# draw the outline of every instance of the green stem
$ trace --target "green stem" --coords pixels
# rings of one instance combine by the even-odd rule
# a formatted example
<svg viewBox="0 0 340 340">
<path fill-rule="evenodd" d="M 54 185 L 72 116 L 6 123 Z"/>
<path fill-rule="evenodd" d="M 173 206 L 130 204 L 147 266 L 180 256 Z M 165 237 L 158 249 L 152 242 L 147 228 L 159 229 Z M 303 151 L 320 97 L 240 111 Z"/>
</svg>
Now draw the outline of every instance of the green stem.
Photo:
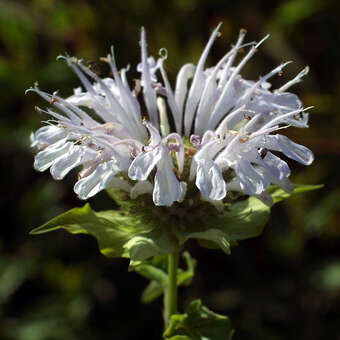
<svg viewBox="0 0 340 340">
<path fill-rule="evenodd" d="M 168 280 L 167 297 L 167 301 L 166 305 L 167 311 L 166 316 L 167 314 L 167 322 L 170 318 L 170 316 L 177 313 L 177 281 L 178 259 L 178 253 L 173 253 L 168 255 Z"/>
</svg>

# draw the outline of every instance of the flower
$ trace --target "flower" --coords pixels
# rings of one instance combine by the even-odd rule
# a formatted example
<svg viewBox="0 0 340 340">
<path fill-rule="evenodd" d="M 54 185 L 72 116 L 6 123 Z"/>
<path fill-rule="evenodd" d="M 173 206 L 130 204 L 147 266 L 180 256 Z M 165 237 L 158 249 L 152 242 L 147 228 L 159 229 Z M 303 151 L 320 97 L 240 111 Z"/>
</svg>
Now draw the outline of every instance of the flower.
<svg viewBox="0 0 340 340">
<path fill-rule="evenodd" d="M 290 172 L 288 164 L 277 155 L 281 154 L 307 166 L 313 162 L 313 153 L 304 146 L 295 143 L 278 131 L 291 126 L 302 128 L 308 127 L 308 115 L 297 95 L 285 91 L 298 82 L 308 73 L 308 67 L 278 89 L 271 90 L 270 78 L 280 73 L 288 63 L 283 63 L 256 81 L 245 80 L 240 74 L 241 70 L 268 36 L 257 43 L 244 44 L 245 30 L 241 30 L 237 42 L 231 49 L 214 67 L 205 68 L 206 60 L 212 46 L 219 33 L 220 24 L 213 32 L 197 64 L 185 64 L 178 73 L 174 90 L 170 85 L 164 65 L 168 52 L 162 48 L 158 61 L 148 55 L 145 31 L 141 30 L 141 62 L 136 69 L 142 74 L 134 89 L 130 88 L 127 79 L 127 68 L 118 72 L 113 51 L 104 59 L 110 66 L 114 78 L 101 78 L 80 60 L 66 56 L 61 56 L 78 76 L 84 88 L 76 88 L 72 96 L 63 99 L 56 92 L 51 95 L 42 91 L 36 86 L 28 90 L 36 92 L 56 108 L 44 111 L 52 117 L 44 126 L 31 135 L 32 145 L 40 150 L 35 157 L 34 168 L 42 172 L 49 168 L 54 179 L 60 180 L 73 169 L 82 166 L 74 190 L 81 199 L 88 199 L 104 189 L 116 188 L 128 192 L 133 199 L 142 194 L 151 193 L 156 206 L 170 206 L 185 199 L 187 188 L 195 186 L 200 190 L 202 198 L 218 206 L 226 197 L 229 190 L 255 196 L 271 205 L 272 199 L 266 191 L 272 183 L 291 193 L 293 186 L 289 180 Z M 250 48 L 240 62 L 234 63 L 238 52 L 246 47 Z"/>
</svg>

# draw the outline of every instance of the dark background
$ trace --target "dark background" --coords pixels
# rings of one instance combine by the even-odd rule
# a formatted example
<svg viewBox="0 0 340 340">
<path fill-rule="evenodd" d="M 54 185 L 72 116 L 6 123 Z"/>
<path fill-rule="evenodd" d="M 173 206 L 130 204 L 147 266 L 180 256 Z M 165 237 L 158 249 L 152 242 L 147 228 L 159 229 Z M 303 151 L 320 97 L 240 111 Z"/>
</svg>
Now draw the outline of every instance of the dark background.
<svg viewBox="0 0 340 340">
<path fill-rule="evenodd" d="M 199 263 L 193 286 L 180 290 L 181 309 L 191 300 L 200 296 L 211 309 L 230 316 L 236 329 L 235 340 L 340 339 L 340 252 L 339 248 L 340 194 L 338 168 L 340 152 L 339 122 L 340 72 L 339 64 L 340 56 L 339 8 L 336 1 L 301 0 L 291 1 L 230 1 L 170 0 L 166 1 L 136 0 L 114 1 L 0 0 L 0 86 L 1 124 L 0 129 L 1 163 L 0 316 L 0 339 L 10 340 L 137 339 L 159 339 L 162 329 L 161 300 L 150 305 L 140 304 L 140 295 L 147 281 L 127 271 L 128 261 L 119 259 L 107 259 L 98 252 L 96 241 L 88 236 L 72 236 L 62 231 L 40 236 L 28 236 L 30 230 L 69 208 L 82 205 L 72 190 L 75 173 L 60 182 L 53 181 L 48 172 L 41 174 L 32 170 L 33 152 L 29 146 L 29 134 L 41 126 L 40 121 L 47 118 L 33 111 L 35 104 L 45 108 L 45 103 L 34 94 L 24 95 L 24 91 L 38 79 L 41 88 L 51 92 L 58 89 L 66 97 L 80 83 L 63 62 L 57 62 L 54 57 L 64 52 L 96 62 L 114 44 L 119 68 L 131 63 L 130 80 L 134 76 L 140 53 L 138 44 L 140 27 L 146 26 L 150 54 L 156 56 L 161 46 L 169 50 L 167 65 L 169 76 L 173 81 L 180 66 L 186 62 L 196 62 L 213 28 L 222 20 L 221 37 L 217 40 L 209 57 L 209 64 L 214 65 L 236 39 L 240 27 L 248 30 L 247 41 L 258 40 L 268 33 L 272 34 L 257 55 L 249 62 L 243 73 L 245 77 L 257 79 L 283 61 L 294 60 L 275 84 L 286 82 L 307 64 L 312 69 L 304 82 L 291 89 L 300 96 L 306 106 L 315 106 L 310 115 L 310 128 L 305 130 L 290 128 L 284 132 L 298 142 L 310 147 L 315 152 L 316 160 L 309 168 L 293 164 L 293 182 L 308 184 L 325 183 L 324 189 L 294 198 L 275 206 L 265 231 L 260 237 L 240 243 L 229 257 L 218 251 L 202 249 L 192 244 L 190 250 Z M 90 201 L 94 209 L 109 209 L 112 204 L 104 192 Z M 100 64 L 103 76 L 108 74 L 107 66 Z"/>
</svg>

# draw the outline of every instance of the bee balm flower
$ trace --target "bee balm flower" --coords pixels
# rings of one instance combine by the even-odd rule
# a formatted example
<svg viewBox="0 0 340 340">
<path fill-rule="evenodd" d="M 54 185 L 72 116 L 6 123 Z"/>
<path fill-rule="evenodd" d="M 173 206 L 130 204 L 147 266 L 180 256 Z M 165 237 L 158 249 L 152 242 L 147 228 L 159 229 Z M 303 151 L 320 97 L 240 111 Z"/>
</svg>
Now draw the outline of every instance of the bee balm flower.
<svg viewBox="0 0 340 340">
<path fill-rule="evenodd" d="M 270 204 L 272 200 L 265 191 L 272 183 L 289 192 L 294 188 L 289 180 L 290 170 L 286 162 L 279 157 L 279 153 L 308 166 L 313 160 L 313 153 L 304 146 L 295 143 L 278 132 L 290 126 L 308 127 L 308 115 L 296 95 L 285 91 L 297 82 L 308 72 L 307 68 L 277 90 L 271 90 L 270 78 L 280 73 L 288 63 L 282 64 L 256 81 L 245 80 L 239 73 L 267 37 L 257 43 L 243 44 L 245 31 L 241 30 L 237 42 L 231 49 L 214 67 L 205 68 L 206 60 L 214 41 L 218 35 L 219 25 L 212 34 L 197 64 L 186 64 L 180 69 L 173 91 L 163 65 L 168 54 L 162 49 L 158 60 L 148 56 L 145 33 L 143 29 L 141 35 L 141 62 L 136 69 L 142 74 L 133 90 L 129 86 L 125 69 L 118 72 L 113 52 L 104 59 L 111 67 L 113 78 L 102 78 L 76 58 L 62 57 L 78 76 L 84 89 L 77 88 L 72 96 L 63 99 L 56 93 L 51 95 L 42 91 L 36 86 L 29 90 L 39 94 L 53 105 L 55 109 L 46 109 L 51 119 L 41 128 L 31 136 L 32 145 L 41 149 L 35 157 L 34 167 L 41 172 L 49 168 L 53 178 L 60 180 L 75 167 L 82 166 L 74 190 L 81 199 L 88 199 L 103 189 L 116 188 L 129 192 L 132 199 L 144 193 L 152 193 L 154 204 L 168 206 L 184 200 L 187 188 L 196 186 L 204 199 L 219 205 L 226 196 L 228 191 L 237 191 L 243 194 L 256 196 Z M 238 52 L 246 47 L 250 49 L 239 62 L 235 63 Z M 145 103 L 146 110 L 142 109 L 141 100 Z"/>
</svg>

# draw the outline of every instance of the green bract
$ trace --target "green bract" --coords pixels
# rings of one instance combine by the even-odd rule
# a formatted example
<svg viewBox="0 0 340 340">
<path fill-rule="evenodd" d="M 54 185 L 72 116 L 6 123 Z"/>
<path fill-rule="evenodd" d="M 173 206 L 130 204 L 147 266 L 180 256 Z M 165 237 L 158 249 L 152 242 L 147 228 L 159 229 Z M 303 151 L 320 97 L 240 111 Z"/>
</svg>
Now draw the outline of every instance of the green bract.
<svg viewBox="0 0 340 340">
<path fill-rule="evenodd" d="M 142 295 L 142 302 L 147 303 L 151 302 L 164 293 L 168 287 L 168 262 L 166 256 L 156 256 L 146 261 L 144 261 L 134 267 L 134 270 L 141 275 L 150 280 L 150 282 L 144 291 Z M 188 252 L 184 252 L 183 257 L 186 263 L 186 270 L 179 268 L 177 272 L 177 287 L 182 285 L 186 286 L 190 285 L 194 276 L 196 264 L 196 260 L 193 259 Z"/>
<path fill-rule="evenodd" d="M 230 340 L 234 332 L 228 317 L 217 314 L 211 311 L 203 305 L 200 300 L 194 300 L 189 306 L 185 314 L 176 314 L 171 316 L 170 323 L 163 335 L 164 339 L 171 340 Z"/>
<path fill-rule="evenodd" d="M 237 241 L 260 235 L 270 215 L 270 208 L 255 197 L 250 197 L 232 204 L 225 204 L 223 211 L 218 211 L 209 203 L 198 200 L 187 200 L 168 208 L 155 206 L 142 199 L 136 200 L 120 200 L 121 208 L 117 210 L 113 210 L 98 212 L 93 211 L 88 203 L 83 208 L 74 208 L 65 213 L 58 216 L 41 226 L 33 230 L 31 234 L 39 234 L 59 229 L 64 229 L 73 234 L 90 234 L 96 238 L 101 252 L 108 257 L 122 257 L 131 258 L 131 266 L 136 266 L 140 262 L 157 255 L 163 255 L 179 251 L 187 240 L 196 238 L 202 246 L 220 248 L 226 253 L 230 254 L 230 246 Z M 270 191 L 275 203 L 291 196 L 280 189 L 271 187 Z M 321 186 L 296 186 L 293 194 L 317 189 Z"/>
</svg>

